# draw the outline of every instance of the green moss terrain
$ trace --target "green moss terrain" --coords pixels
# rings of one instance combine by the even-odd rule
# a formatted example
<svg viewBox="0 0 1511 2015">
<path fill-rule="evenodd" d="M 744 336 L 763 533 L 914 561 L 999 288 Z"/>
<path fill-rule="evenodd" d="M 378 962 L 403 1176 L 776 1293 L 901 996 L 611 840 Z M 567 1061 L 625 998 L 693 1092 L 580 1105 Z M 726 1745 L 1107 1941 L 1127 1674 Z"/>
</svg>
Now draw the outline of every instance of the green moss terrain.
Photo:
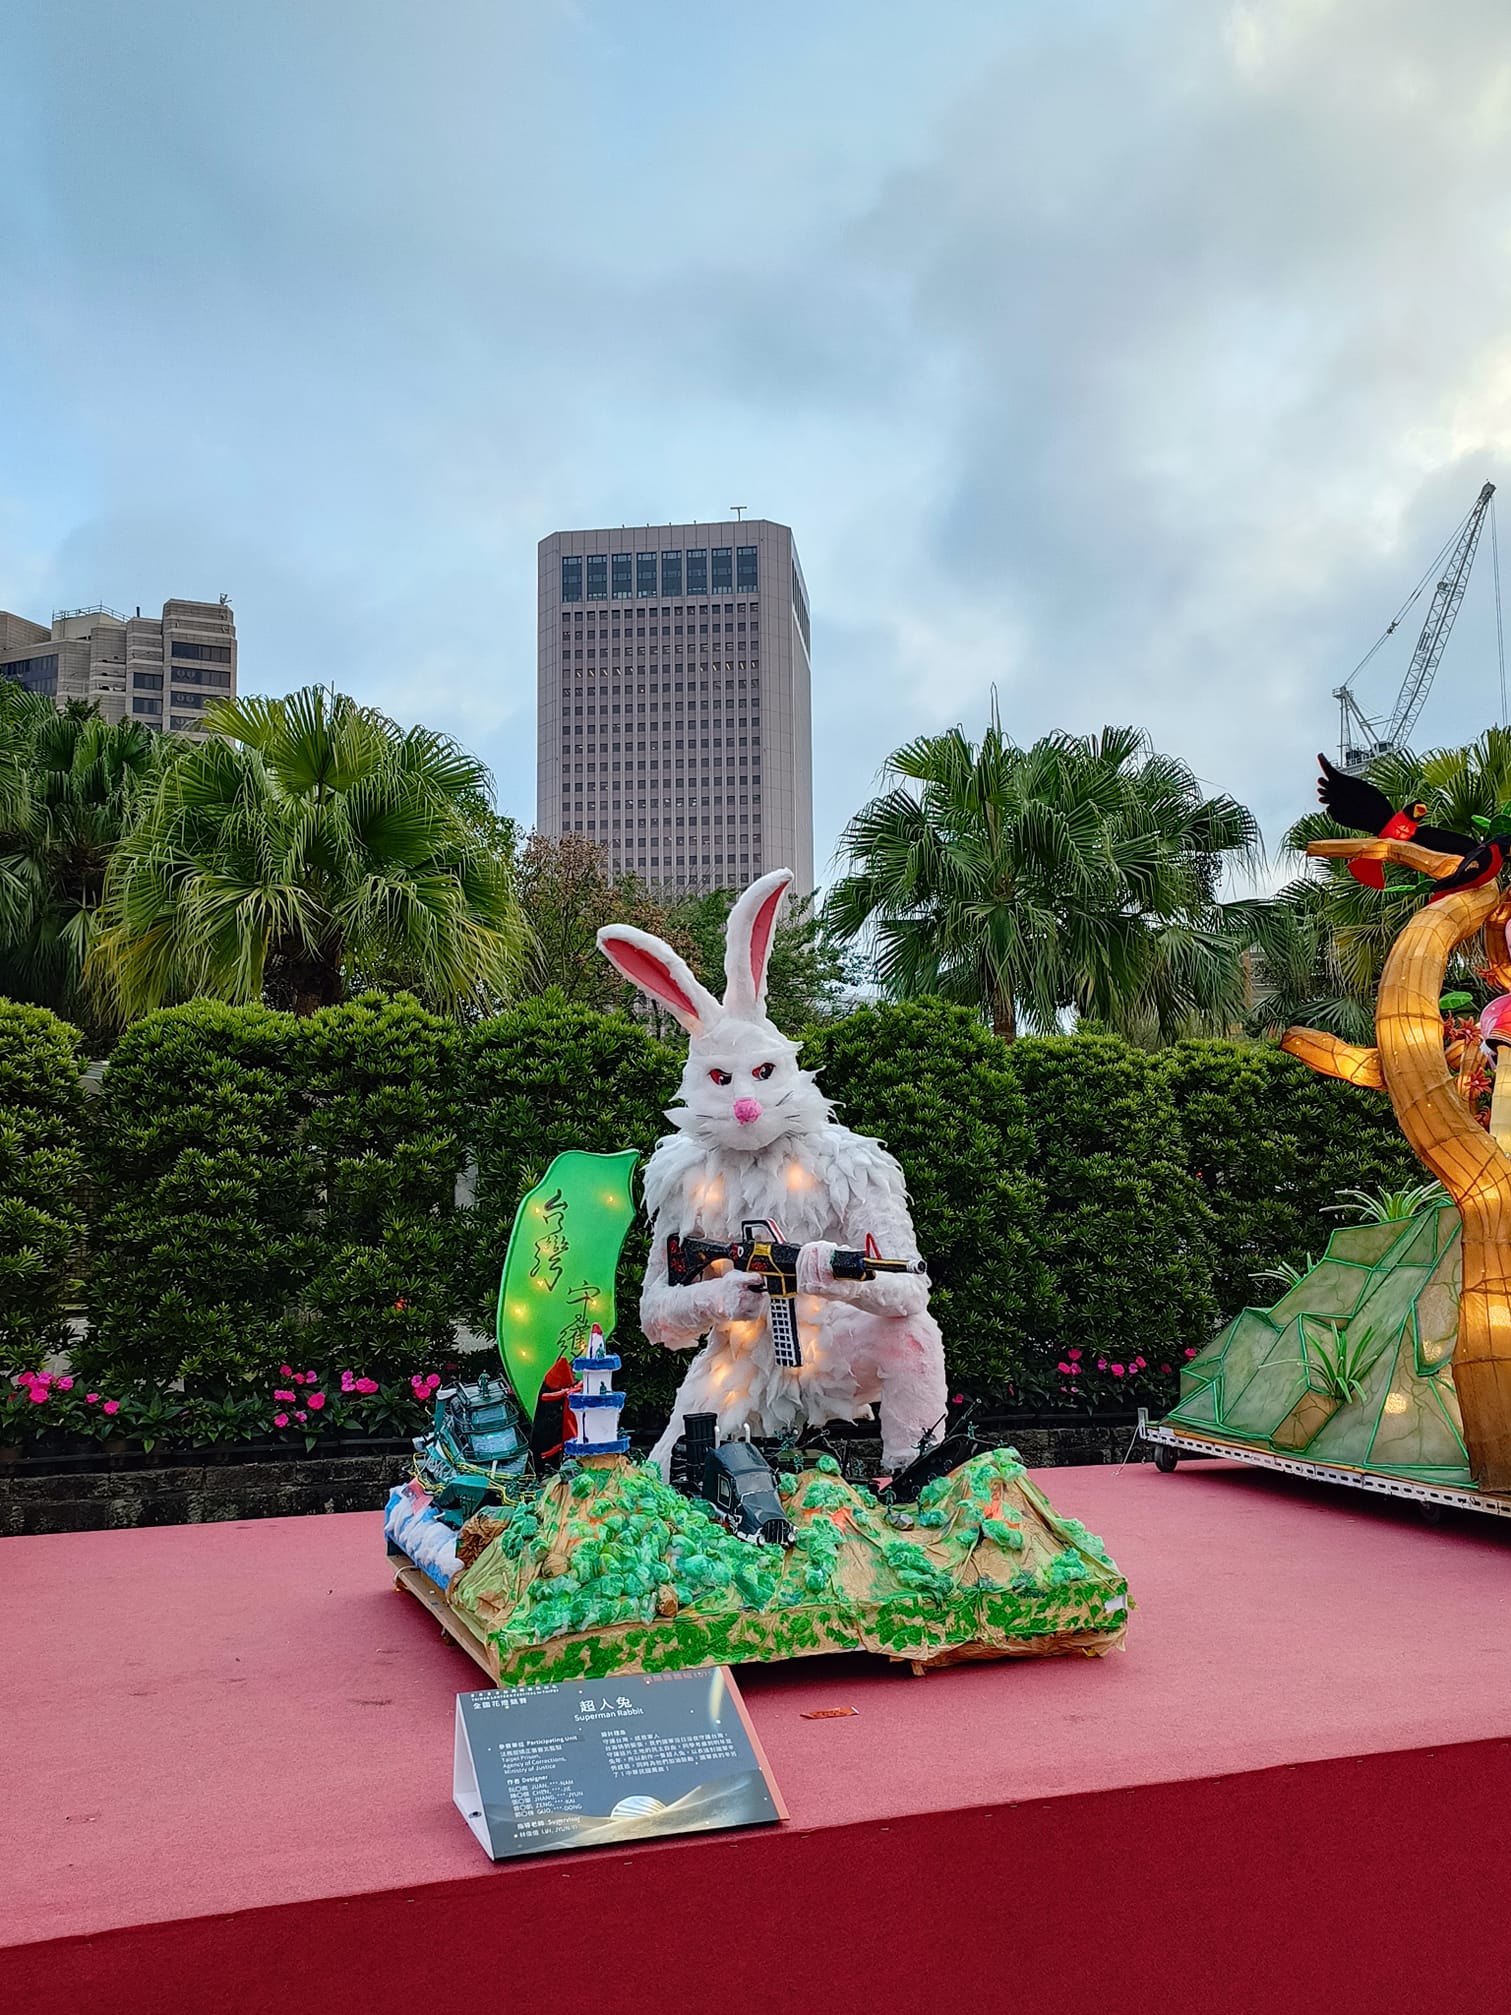
<svg viewBox="0 0 1511 2015">
<path fill-rule="evenodd" d="M 1460 1221 L 1455 1206 L 1449 1203 L 1408 1220 L 1334 1230 L 1323 1257 L 1269 1309 L 1247 1308 L 1185 1367 L 1179 1403 L 1166 1418 L 1171 1427 L 1318 1463 L 1444 1485 L 1472 1485 L 1452 1372 L 1461 1279 Z"/>
<path fill-rule="evenodd" d="M 488 1543 L 452 1582 L 447 1598 L 490 1647 L 504 1685 L 863 1649 L 924 1665 L 970 1658 L 1106 1651 L 1122 1640 L 1128 1607 L 1126 1583 L 1095 1535 L 1054 1511 L 1010 1449 L 976 1456 L 923 1491 L 916 1506 L 892 1513 L 842 1479 L 832 1457 L 778 1481 L 795 1540 L 789 1549 L 738 1540 L 702 1504 L 671 1489 L 651 1467 L 618 1457 L 565 1466 L 536 1496 L 491 1515 Z"/>
</svg>

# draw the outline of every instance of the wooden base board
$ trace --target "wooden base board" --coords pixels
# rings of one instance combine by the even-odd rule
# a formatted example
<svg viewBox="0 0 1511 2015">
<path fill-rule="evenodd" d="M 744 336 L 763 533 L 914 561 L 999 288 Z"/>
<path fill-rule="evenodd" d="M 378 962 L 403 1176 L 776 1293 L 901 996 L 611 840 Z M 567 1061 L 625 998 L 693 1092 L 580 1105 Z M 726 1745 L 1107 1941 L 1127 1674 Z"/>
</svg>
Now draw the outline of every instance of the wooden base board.
<svg viewBox="0 0 1511 2015">
<path fill-rule="evenodd" d="M 395 1588 L 405 1590 L 417 1599 L 439 1624 L 443 1632 L 475 1661 L 487 1675 L 490 1684 L 497 1685 L 496 1672 L 484 1641 L 461 1616 L 452 1609 L 437 1585 L 399 1550 L 390 1547 L 388 1557 L 395 1570 Z"/>
</svg>

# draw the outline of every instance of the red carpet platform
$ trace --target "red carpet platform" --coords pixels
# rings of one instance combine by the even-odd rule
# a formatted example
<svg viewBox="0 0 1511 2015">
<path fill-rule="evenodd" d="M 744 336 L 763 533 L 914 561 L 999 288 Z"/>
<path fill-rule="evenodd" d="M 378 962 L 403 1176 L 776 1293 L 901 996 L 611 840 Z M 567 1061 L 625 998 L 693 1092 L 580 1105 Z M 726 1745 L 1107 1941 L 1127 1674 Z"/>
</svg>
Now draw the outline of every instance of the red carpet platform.
<svg viewBox="0 0 1511 2015">
<path fill-rule="evenodd" d="M 449 1802 L 453 1698 L 476 1674 L 410 1597 L 390 1591 L 378 1518 L 370 1514 L 3 1540 L 5 1782 L 0 1817 L 0 2005 L 38 2015 L 398 2015 L 631 2015 L 982 2011 L 1138 2015 L 1450 2015 L 1508 2005 L 1502 1930 L 1511 1901 L 1511 1865 L 1501 1846 L 1511 1802 L 1511 1532 L 1490 1520 L 1424 1528 L 1411 1508 L 1308 1487 L 1232 1465 L 1189 1465 L 1167 1478 L 1149 1468 L 1058 1470 L 1040 1476 L 1058 1506 L 1102 1532 L 1138 1598 L 1125 1652 L 1103 1659 L 963 1667 L 921 1679 L 858 1656 L 742 1670 L 742 1686 L 792 1815 L 787 1827 L 491 1867 Z M 858 1708 L 855 1718 L 803 1719 L 826 1705 Z"/>
</svg>

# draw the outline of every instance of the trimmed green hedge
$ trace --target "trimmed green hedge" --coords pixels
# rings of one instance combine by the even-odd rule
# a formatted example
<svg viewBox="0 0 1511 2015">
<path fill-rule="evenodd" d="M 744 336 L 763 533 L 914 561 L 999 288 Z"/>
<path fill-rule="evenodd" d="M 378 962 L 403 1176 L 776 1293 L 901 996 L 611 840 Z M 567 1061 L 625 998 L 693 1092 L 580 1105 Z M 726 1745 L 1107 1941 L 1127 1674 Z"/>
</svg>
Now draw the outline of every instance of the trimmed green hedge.
<svg viewBox="0 0 1511 2015">
<path fill-rule="evenodd" d="M 203 1000 L 151 1014 L 128 1028 L 111 1057 L 94 1110 L 90 1146 L 97 1205 L 86 1299 L 92 1333 L 75 1353 L 78 1369 L 92 1377 L 115 1373 L 202 1385 L 269 1371 L 284 1359 L 309 1355 L 296 1314 L 314 1259 L 315 1164 L 303 1140 L 304 1037 L 294 1017 L 258 1006 L 240 1008 Z"/>
<path fill-rule="evenodd" d="M 464 1032 L 403 996 L 368 995 L 300 1022 L 272 1010 L 198 1002 L 146 1017 L 121 1038 L 94 1098 L 80 1096 L 76 1033 L 45 1010 L 0 1002 L 0 1348 L 5 1369 L 33 1369 L 62 1345 L 86 1213 L 91 1221 L 84 1289 L 91 1330 L 70 1354 L 89 1379 L 209 1394 L 280 1384 L 280 1365 L 392 1382 L 445 1363 L 458 1319 L 491 1334 L 499 1268 L 519 1199 L 562 1148 L 651 1152 L 675 1096 L 683 1058 L 633 1019 L 542 996 Z M 805 1057 L 845 1122 L 886 1141 L 903 1166 L 954 1377 L 981 1392 L 1079 1406 L 1164 1396 L 1182 1359 L 1242 1304 L 1274 1299 L 1257 1270 L 1322 1249 L 1339 1189 L 1405 1185 L 1421 1176 L 1382 1096 L 1330 1082 L 1264 1045 L 1192 1041 L 1152 1055 L 1105 1035 L 998 1042 L 963 1010 L 930 1000 L 865 1008 L 808 1034 Z M 632 1229 L 618 1280 L 620 1347 L 637 1413 L 663 1409 L 684 1365 L 645 1341 L 635 1321 L 648 1230 Z"/>
<path fill-rule="evenodd" d="M 1042 1336 L 1043 1354 L 1030 1372 L 1030 1382 L 1077 1400 L 1169 1380 L 1185 1355 L 1207 1341 L 1219 1313 L 1212 1289 L 1212 1218 L 1200 1187 L 1190 1175 L 1175 1104 L 1158 1058 L 1111 1036 L 1077 1036 L 1019 1040 L 1010 1049 L 1011 1068 L 1023 1090 L 1038 1146 L 1030 1168 L 1043 1187 L 1046 1207 L 1038 1246 L 1059 1290 L 1062 1315 Z"/>
<path fill-rule="evenodd" d="M 82 1100 L 78 1058 L 79 1032 L 47 1009 L 0 1000 L 0 1372 L 33 1368 L 68 1340 L 65 1312 L 84 1222 L 84 1165 L 81 1150 Z"/>
<path fill-rule="evenodd" d="M 1224 1321 L 1246 1305 L 1269 1306 L 1279 1291 L 1278 1284 L 1254 1276 L 1279 1261 L 1301 1264 L 1308 1253 L 1320 1255 L 1330 1231 L 1349 1220 L 1328 1212 L 1342 1189 L 1407 1188 L 1428 1175 L 1401 1134 L 1384 1091 L 1352 1087 L 1320 1076 L 1281 1050 L 1253 1043 L 1189 1040 L 1159 1054 L 1186 1139 L 1188 1162 L 1208 1205 L 1213 1290 Z"/>
<path fill-rule="evenodd" d="M 315 1013 L 302 1026 L 301 1090 L 308 1110 L 305 1138 L 314 1166 L 318 1222 L 304 1298 L 323 1363 L 384 1380 L 426 1367 L 452 1349 L 458 1260 L 464 1244 L 455 1195 L 464 1160 L 459 1070 L 461 1031 L 408 996 L 369 995 Z"/>
<path fill-rule="evenodd" d="M 846 1125 L 884 1140 L 905 1171 L 919 1248 L 928 1261 L 933 1289 L 930 1303 L 950 1344 L 950 1371 L 961 1380 L 1000 1388 L 1020 1376 L 1038 1338 L 1059 1325 L 1062 1302 L 1038 1245 L 1045 1204 L 1042 1188 L 1027 1174 L 1036 1149 L 1022 1091 L 1010 1064 L 1011 1052 L 964 1009 L 936 1000 L 864 1008 L 807 1034 L 803 1056 Z"/>
<path fill-rule="evenodd" d="M 463 1307 L 477 1329 L 492 1333 L 504 1253 L 520 1199 L 540 1179 L 554 1154 L 570 1148 L 609 1153 L 633 1146 L 645 1159 L 667 1127 L 664 1112 L 676 1096 L 683 1058 L 625 1014 L 602 1014 L 552 992 L 478 1025 L 467 1038 L 464 1074 L 468 1090 L 468 1135 L 477 1160 L 476 1195 L 468 1242 Z M 638 1215 L 625 1244 L 616 1284 L 617 1350 L 627 1365 L 625 1384 L 636 1408 L 666 1408 L 686 1367 L 686 1359 L 647 1342 L 637 1325 L 640 1285 L 649 1245 L 644 1215 Z"/>
</svg>

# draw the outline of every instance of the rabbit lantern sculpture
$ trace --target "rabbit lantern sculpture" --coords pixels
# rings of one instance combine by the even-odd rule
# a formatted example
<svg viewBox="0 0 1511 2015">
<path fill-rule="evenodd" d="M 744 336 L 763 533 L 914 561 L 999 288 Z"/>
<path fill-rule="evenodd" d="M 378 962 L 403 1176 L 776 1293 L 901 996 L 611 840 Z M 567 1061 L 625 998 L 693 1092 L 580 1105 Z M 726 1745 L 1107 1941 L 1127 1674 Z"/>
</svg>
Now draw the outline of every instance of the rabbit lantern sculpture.
<svg viewBox="0 0 1511 2015">
<path fill-rule="evenodd" d="M 840 1126 L 813 1075 L 798 1068 L 798 1047 L 775 1028 L 765 1013 L 766 973 L 777 913 L 792 876 L 785 869 L 762 877 L 739 896 L 726 925 L 725 995 L 721 1004 L 663 940 L 627 926 L 609 926 L 598 932 L 598 945 L 622 975 L 676 1018 L 690 1039 L 678 1106 L 667 1111 L 674 1130 L 659 1141 L 645 1169 L 645 1194 L 653 1232 L 639 1315 L 646 1336 L 672 1349 L 700 1348 L 679 1388 L 672 1419 L 650 1457 L 665 1474 L 684 1413 L 715 1413 L 721 1435 L 774 1435 L 833 1420 L 880 1419 L 885 1467 L 902 1467 L 931 1438 L 947 1407 L 942 1335 L 928 1308 L 929 1281 L 920 1273 L 836 1279 L 830 1263 L 836 1248 L 874 1251 L 896 1259 L 919 1259 L 902 1171 L 880 1142 Z M 750 1220 L 768 1220 L 801 1249 L 797 1260 L 799 1365 L 777 1362 L 764 1284 L 757 1274 L 732 1270 L 673 1286 L 668 1276 L 668 1236 L 732 1242 Z"/>
</svg>

